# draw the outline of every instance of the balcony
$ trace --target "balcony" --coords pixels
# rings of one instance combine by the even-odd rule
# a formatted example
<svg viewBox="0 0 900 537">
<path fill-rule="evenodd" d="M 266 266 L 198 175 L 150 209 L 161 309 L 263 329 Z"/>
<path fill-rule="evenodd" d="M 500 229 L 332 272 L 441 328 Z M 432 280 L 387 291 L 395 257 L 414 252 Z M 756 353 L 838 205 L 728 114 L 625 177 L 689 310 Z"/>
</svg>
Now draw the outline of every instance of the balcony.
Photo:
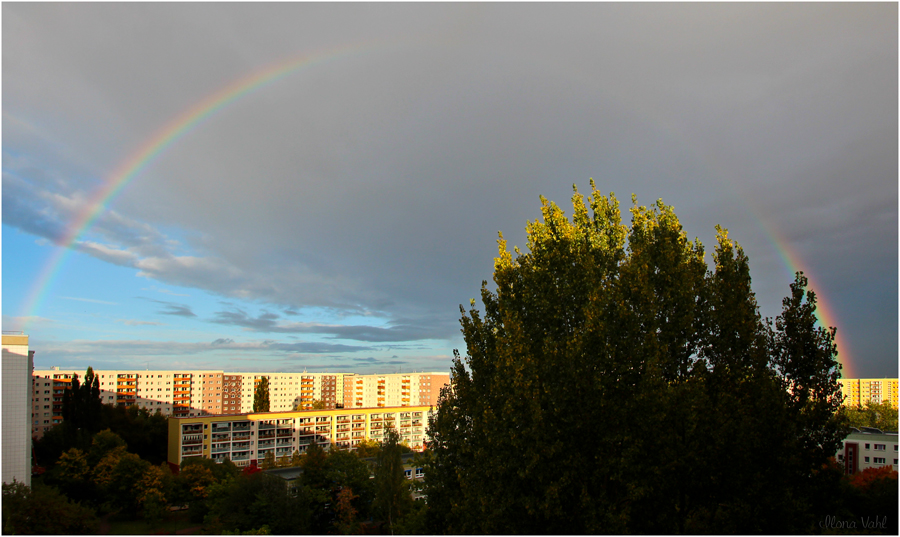
<svg viewBox="0 0 900 537">
<path fill-rule="evenodd" d="M 275 438 L 275 432 L 276 431 L 273 430 L 269 431 L 260 431 L 258 437 L 260 440 L 270 438 Z"/>
<path fill-rule="evenodd" d="M 293 435 L 293 429 L 277 429 L 277 433 L 276 433 L 279 438 L 284 437 L 289 437 Z"/>
<path fill-rule="evenodd" d="M 191 445 L 202 444 L 202 435 L 192 435 L 190 436 L 186 436 L 182 438 L 182 445 Z"/>
<path fill-rule="evenodd" d="M 211 443 L 230 442 L 231 440 L 231 435 L 227 434 L 211 434 Z"/>
<path fill-rule="evenodd" d="M 231 447 L 230 444 L 223 444 L 215 446 L 214 445 L 211 449 L 211 454 L 222 453 L 226 453 L 231 451 Z"/>
<path fill-rule="evenodd" d="M 250 431 L 251 427 L 249 422 L 242 422 L 238 423 L 234 423 L 233 426 L 233 430 L 236 431 Z"/>
</svg>

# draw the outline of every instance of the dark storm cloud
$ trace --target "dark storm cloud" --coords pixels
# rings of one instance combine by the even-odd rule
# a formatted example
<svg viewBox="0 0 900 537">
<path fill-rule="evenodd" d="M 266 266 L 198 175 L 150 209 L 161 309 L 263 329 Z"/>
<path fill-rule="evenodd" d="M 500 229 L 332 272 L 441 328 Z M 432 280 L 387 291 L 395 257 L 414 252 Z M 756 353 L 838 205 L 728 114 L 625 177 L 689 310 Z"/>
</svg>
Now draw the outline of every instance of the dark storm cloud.
<svg viewBox="0 0 900 537">
<path fill-rule="evenodd" d="M 4 121 L 3 222 L 54 241 L 95 186 L 172 119 L 227 85 L 293 56 L 356 43 L 371 43 L 298 71 L 225 106 L 160 154 L 116 199 L 113 209 L 76 247 L 100 259 L 137 269 L 142 277 L 225 296 L 239 303 L 215 314 L 214 322 L 260 332 L 309 334 L 374 343 L 458 337 L 458 305 L 478 296 L 481 281 L 490 279 L 498 229 L 514 245 L 525 247 L 525 222 L 538 217 L 541 193 L 569 210 L 572 182 L 585 193 L 589 176 L 620 198 L 625 219 L 631 192 L 645 205 L 661 197 L 675 207 L 689 236 L 699 236 L 710 248 L 714 223 L 724 225 L 751 253 L 751 269 L 764 314 L 777 313 L 787 283 L 772 231 L 841 305 L 846 325 L 840 328 L 868 366 L 860 374 L 895 375 L 897 333 L 897 307 L 870 308 L 872 289 L 887 289 L 896 303 L 897 243 L 897 5 L 891 4 L 21 4 L 4 4 L 3 109 L 22 121 Z M 388 320 L 382 325 L 295 323 L 271 311 L 292 315 L 310 305 Z M 243 301 L 264 305 L 263 313 L 249 314 Z"/>
</svg>

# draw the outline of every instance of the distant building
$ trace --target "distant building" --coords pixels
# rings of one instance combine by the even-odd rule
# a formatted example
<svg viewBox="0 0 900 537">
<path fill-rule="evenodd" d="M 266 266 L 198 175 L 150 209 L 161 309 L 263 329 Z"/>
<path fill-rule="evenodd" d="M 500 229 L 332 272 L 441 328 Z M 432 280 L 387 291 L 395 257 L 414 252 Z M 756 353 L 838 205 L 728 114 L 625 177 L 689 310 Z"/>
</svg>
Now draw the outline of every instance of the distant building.
<svg viewBox="0 0 900 537">
<path fill-rule="evenodd" d="M 337 448 L 354 449 L 363 440 L 382 441 L 384 431 L 391 426 L 399 432 L 401 441 L 414 450 L 421 451 L 426 444 L 426 430 L 432 407 L 426 406 L 296 411 L 170 418 L 168 424 L 168 464 L 176 469 L 186 457 L 206 457 L 220 463 L 228 458 L 238 466 L 261 465 L 267 454 L 271 453 L 275 458 L 290 457 L 296 451 L 302 453 L 314 442 L 328 449 L 333 443 Z"/>
<path fill-rule="evenodd" d="M 898 407 L 898 378 L 883 378 L 881 379 L 839 379 L 842 389 L 842 393 L 845 397 L 844 406 L 864 406 L 867 401 L 875 403 L 889 402 L 896 410 Z"/>
<path fill-rule="evenodd" d="M 854 474 L 869 468 L 877 468 L 885 466 L 893 466 L 894 470 L 898 468 L 898 432 L 885 432 L 874 428 L 862 427 L 858 429 L 853 428 L 848 436 L 843 442 L 842 448 L 836 455 L 836 459 L 844 465 L 846 474 Z"/>
<path fill-rule="evenodd" d="M 449 373 L 412 373 L 377 375 L 358 375 L 351 373 L 247 373 L 212 370 L 95 370 L 94 374 L 98 377 L 103 403 L 133 405 L 173 417 L 190 417 L 247 413 L 252 412 L 255 387 L 265 376 L 269 383 L 270 412 L 310 409 L 314 401 L 321 402 L 326 409 L 347 408 L 435 405 L 441 388 L 449 382 Z M 82 379 L 86 368 L 80 370 L 55 368 L 33 371 L 34 414 L 32 432 L 37 438 L 62 419 L 62 395 L 76 374 Z"/>
<path fill-rule="evenodd" d="M 31 397 L 30 382 L 33 363 L 33 352 L 28 349 L 28 336 L 20 333 L 11 334 L 3 333 L 2 338 L 2 483 L 10 483 L 14 480 L 31 486 Z"/>
</svg>

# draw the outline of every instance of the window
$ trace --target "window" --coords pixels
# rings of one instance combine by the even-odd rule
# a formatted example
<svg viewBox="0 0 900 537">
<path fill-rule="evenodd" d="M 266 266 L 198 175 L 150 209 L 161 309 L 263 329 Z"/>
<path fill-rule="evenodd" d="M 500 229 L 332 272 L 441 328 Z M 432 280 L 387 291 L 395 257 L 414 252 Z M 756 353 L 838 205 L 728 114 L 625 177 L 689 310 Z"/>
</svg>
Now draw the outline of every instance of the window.
<svg viewBox="0 0 900 537">
<path fill-rule="evenodd" d="M 870 462 L 869 459 L 871 458 L 867 457 L 864 457 L 864 462 L 868 463 Z"/>
<path fill-rule="evenodd" d="M 874 459 L 874 463 L 877 464 L 885 464 L 885 458 L 879 457 L 875 457 Z"/>
<path fill-rule="evenodd" d="M 865 449 L 868 450 L 870 449 L 870 444 L 868 443 L 865 444 Z"/>
<path fill-rule="evenodd" d="M 874 444 L 874 450 L 879 451 L 885 451 L 886 447 L 886 445 L 882 444 Z"/>
</svg>

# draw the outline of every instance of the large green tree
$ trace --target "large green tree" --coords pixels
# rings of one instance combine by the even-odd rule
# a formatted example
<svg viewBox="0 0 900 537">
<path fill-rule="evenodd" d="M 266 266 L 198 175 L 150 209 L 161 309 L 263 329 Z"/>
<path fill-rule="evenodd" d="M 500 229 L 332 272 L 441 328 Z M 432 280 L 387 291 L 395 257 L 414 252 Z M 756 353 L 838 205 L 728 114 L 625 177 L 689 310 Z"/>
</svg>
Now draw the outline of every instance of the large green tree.
<svg viewBox="0 0 900 537">
<path fill-rule="evenodd" d="M 257 384 L 254 391 L 253 408 L 253 412 L 269 412 L 270 405 L 269 402 L 269 385 L 267 377 L 263 377 Z"/>
<path fill-rule="evenodd" d="M 400 434 L 392 427 L 388 427 L 384 434 L 384 441 L 376 458 L 376 466 L 374 478 L 375 495 L 372 507 L 375 514 L 388 525 L 392 532 L 395 525 L 412 508 L 412 501 L 409 488 L 405 476 L 401 455 Z"/>
<path fill-rule="evenodd" d="M 457 533 L 567 533 L 784 532 L 808 530 L 813 523 L 807 498 L 812 472 L 836 451 L 845 430 L 835 412 L 840 402 L 834 331 L 815 326 L 815 294 L 806 291 L 807 280 L 799 273 L 775 325 L 761 319 L 751 285 L 748 260 L 742 249 L 719 227 L 711 269 L 699 240 L 689 241 L 672 208 L 658 201 L 651 209 L 633 203 L 630 226 L 622 225 L 618 201 L 595 190 L 587 201 L 575 191 L 571 220 L 554 204 L 542 199 L 542 220 L 527 225 L 527 252 L 509 252 L 501 235 L 494 270 L 494 290 L 482 284 L 483 314 L 473 304 L 460 320 L 469 355 L 454 359 L 450 388 L 444 389 L 429 429 L 432 453 L 425 468 L 429 531 Z"/>
</svg>

